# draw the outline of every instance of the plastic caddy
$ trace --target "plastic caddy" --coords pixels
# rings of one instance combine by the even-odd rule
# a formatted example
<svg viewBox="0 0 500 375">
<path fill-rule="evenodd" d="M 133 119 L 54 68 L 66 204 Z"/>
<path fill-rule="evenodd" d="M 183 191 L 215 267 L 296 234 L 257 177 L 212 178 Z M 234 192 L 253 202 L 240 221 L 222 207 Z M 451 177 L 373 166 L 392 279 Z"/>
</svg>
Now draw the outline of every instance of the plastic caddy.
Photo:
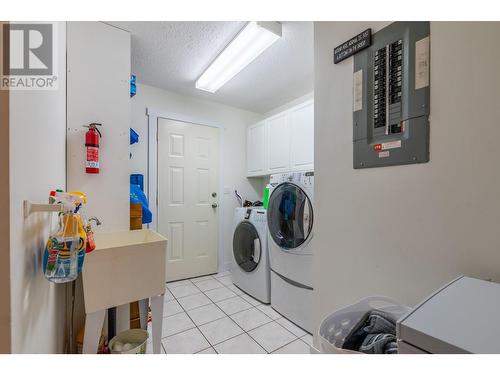
<svg viewBox="0 0 500 375">
<path fill-rule="evenodd" d="M 382 311 L 388 314 L 396 321 L 411 310 L 411 308 L 400 304 L 396 301 L 390 298 L 383 296 L 371 296 L 365 298 L 354 304 L 347 306 L 332 313 L 323 319 L 318 331 L 319 349 L 321 353 L 332 354 L 361 354 L 360 352 L 344 349 L 342 349 L 346 338 L 352 330 L 369 311 L 374 310 Z"/>
</svg>

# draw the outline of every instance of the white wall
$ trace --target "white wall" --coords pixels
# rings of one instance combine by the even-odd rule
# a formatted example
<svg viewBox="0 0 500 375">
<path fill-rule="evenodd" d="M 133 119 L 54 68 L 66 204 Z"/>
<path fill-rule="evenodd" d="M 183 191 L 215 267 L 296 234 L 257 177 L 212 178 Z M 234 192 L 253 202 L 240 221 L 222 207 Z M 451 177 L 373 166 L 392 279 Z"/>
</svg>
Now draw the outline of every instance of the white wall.
<svg viewBox="0 0 500 375">
<path fill-rule="evenodd" d="M 68 130 L 67 135 L 68 189 L 87 193 L 87 203 L 85 210 L 88 216 L 97 216 L 103 224 L 94 230 L 98 231 L 118 231 L 129 230 L 130 225 L 129 214 L 130 210 L 129 199 L 129 137 L 130 115 L 130 35 L 127 31 L 99 22 L 68 22 L 68 48 L 67 52 L 68 70 Z M 86 174 L 85 169 L 85 134 L 87 130 L 83 126 L 93 122 L 103 123 L 99 129 L 102 134 L 100 141 L 100 174 Z"/>
<path fill-rule="evenodd" d="M 86 192 L 88 201 L 84 209 L 87 217 L 96 216 L 102 222 L 102 226 L 94 226 L 92 230 L 102 232 L 125 231 L 130 229 L 129 166 L 130 88 L 131 41 L 129 32 L 100 22 L 68 22 L 67 49 L 67 112 L 67 189 Z M 82 127 L 92 122 L 102 123 L 99 154 L 100 174 L 86 174 L 85 169 L 85 134 L 87 129 Z M 80 277 L 77 282 L 73 324 L 76 335 L 84 323 L 84 309 L 83 288 Z"/>
<path fill-rule="evenodd" d="M 301 104 L 312 99 L 314 99 L 314 91 L 311 92 L 298 98 L 291 100 L 291 101 L 271 110 L 267 112 L 263 115 L 265 118 L 270 117 L 281 112 L 283 112 L 293 107 Z"/>
<path fill-rule="evenodd" d="M 9 160 L 10 156 L 9 151 L 10 146 L 8 142 L 4 142 L 3 146 L 0 150 L 0 173 L 3 177 L 0 183 L 0 211 L 3 213 L 0 217 L 0 238 L 2 238 L 0 245 L 0 256 L 2 260 L 0 263 L 0 285 L 3 285 L 0 289 L 0 320 L 0 354 L 8 354 L 11 350 L 11 333 L 10 318 L 11 314 L 10 301 L 10 214 L 9 171 Z M 9 137 L 9 91 L 5 90 L 0 90 L 0 123 L 2 127 L 2 133 L 5 138 Z M 3 34 L 3 28 L 4 22 L 0 22 L 0 51 L 4 51 Z M 2 52 L 0 52 L 0 61 L 3 60 Z"/>
<path fill-rule="evenodd" d="M 54 91 L 10 91 L 10 248 L 12 353 L 57 353 L 63 351 L 65 334 L 65 286 L 52 283 L 45 279 L 42 270 L 42 256 L 48 233 L 48 214 L 32 214 L 26 221 L 23 216 L 23 200 L 27 199 L 38 203 L 47 203 L 49 191 L 56 188 L 65 189 L 66 171 L 65 152 L 66 138 L 66 84 L 65 79 L 66 57 L 65 51 L 66 37 L 65 23 L 59 23 L 59 33 L 57 41 L 59 74 L 59 89 Z"/>
<path fill-rule="evenodd" d="M 395 298 L 408 305 L 413 305 L 435 289 L 461 273 L 500 281 L 500 238 L 499 234 L 500 212 L 498 150 L 500 108 L 499 101 L 500 73 L 498 69 L 500 50 L 491 46 L 497 45 L 500 34 L 500 23 L 431 23 L 431 75 L 430 162 L 425 164 L 358 170 L 352 169 L 352 58 L 335 66 L 332 61 L 333 48 L 366 28 L 381 29 L 382 23 L 342 22 L 315 22 L 315 225 L 316 325 L 325 314 L 368 295 L 381 294 Z"/>
<path fill-rule="evenodd" d="M 203 119 L 206 123 L 222 125 L 224 129 L 224 159 L 223 163 L 224 175 L 224 188 L 231 193 L 224 195 L 223 207 L 224 230 L 224 248 L 230 250 L 225 252 L 221 266 L 227 267 L 231 260 L 233 216 L 234 210 L 238 205 L 233 193 L 236 188 L 245 198 L 252 200 L 260 199 L 262 186 L 260 182 L 246 179 L 246 129 L 248 125 L 257 121 L 261 118 L 259 114 L 208 101 L 180 95 L 147 85 L 137 84 L 137 96 L 132 98 L 132 122 L 131 127 L 138 133 L 140 138 L 139 143 L 130 147 L 132 154 L 130 173 L 142 173 L 145 177 L 145 188 L 147 192 L 147 167 L 148 163 L 147 136 L 148 118 L 146 114 L 146 108 L 151 108 L 159 112 L 173 112 Z"/>
</svg>

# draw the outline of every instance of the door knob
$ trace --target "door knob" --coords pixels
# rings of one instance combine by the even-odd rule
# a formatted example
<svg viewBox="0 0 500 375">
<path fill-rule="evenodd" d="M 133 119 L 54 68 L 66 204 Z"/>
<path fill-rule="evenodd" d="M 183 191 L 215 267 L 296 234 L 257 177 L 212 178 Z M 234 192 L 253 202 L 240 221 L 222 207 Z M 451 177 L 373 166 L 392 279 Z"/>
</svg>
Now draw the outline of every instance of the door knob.
<svg viewBox="0 0 500 375">
<path fill-rule="evenodd" d="M 211 207 L 212 205 L 212 208 L 217 208 L 218 206 L 218 204 L 216 203 L 212 203 Z"/>
</svg>

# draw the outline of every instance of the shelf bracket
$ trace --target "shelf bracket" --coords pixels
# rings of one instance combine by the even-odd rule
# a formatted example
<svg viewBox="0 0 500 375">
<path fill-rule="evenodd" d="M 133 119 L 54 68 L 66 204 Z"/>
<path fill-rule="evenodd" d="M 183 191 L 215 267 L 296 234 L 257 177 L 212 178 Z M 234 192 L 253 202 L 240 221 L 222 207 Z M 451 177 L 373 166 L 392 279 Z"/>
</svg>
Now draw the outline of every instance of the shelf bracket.
<svg viewBox="0 0 500 375">
<path fill-rule="evenodd" d="M 63 211 L 63 204 L 42 204 L 32 203 L 28 200 L 24 200 L 23 202 L 24 216 L 25 219 L 29 217 L 31 213 L 38 212 L 59 212 Z"/>
</svg>

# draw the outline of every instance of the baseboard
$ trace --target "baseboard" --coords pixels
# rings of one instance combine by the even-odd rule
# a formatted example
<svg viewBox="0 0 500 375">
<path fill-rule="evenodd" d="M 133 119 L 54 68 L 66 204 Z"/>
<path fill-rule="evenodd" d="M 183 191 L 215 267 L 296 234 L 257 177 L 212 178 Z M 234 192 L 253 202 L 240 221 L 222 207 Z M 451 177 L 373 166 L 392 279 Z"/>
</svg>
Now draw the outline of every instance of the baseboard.
<svg viewBox="0 0 500 375">
<path fill-rule="evenodd" d="M 231 262 L 227 262 L 222 265 L 222 269 L 219 270 L 219 273 L 222 272 L 230 271 L 231 269 Z"/>
</svg>

